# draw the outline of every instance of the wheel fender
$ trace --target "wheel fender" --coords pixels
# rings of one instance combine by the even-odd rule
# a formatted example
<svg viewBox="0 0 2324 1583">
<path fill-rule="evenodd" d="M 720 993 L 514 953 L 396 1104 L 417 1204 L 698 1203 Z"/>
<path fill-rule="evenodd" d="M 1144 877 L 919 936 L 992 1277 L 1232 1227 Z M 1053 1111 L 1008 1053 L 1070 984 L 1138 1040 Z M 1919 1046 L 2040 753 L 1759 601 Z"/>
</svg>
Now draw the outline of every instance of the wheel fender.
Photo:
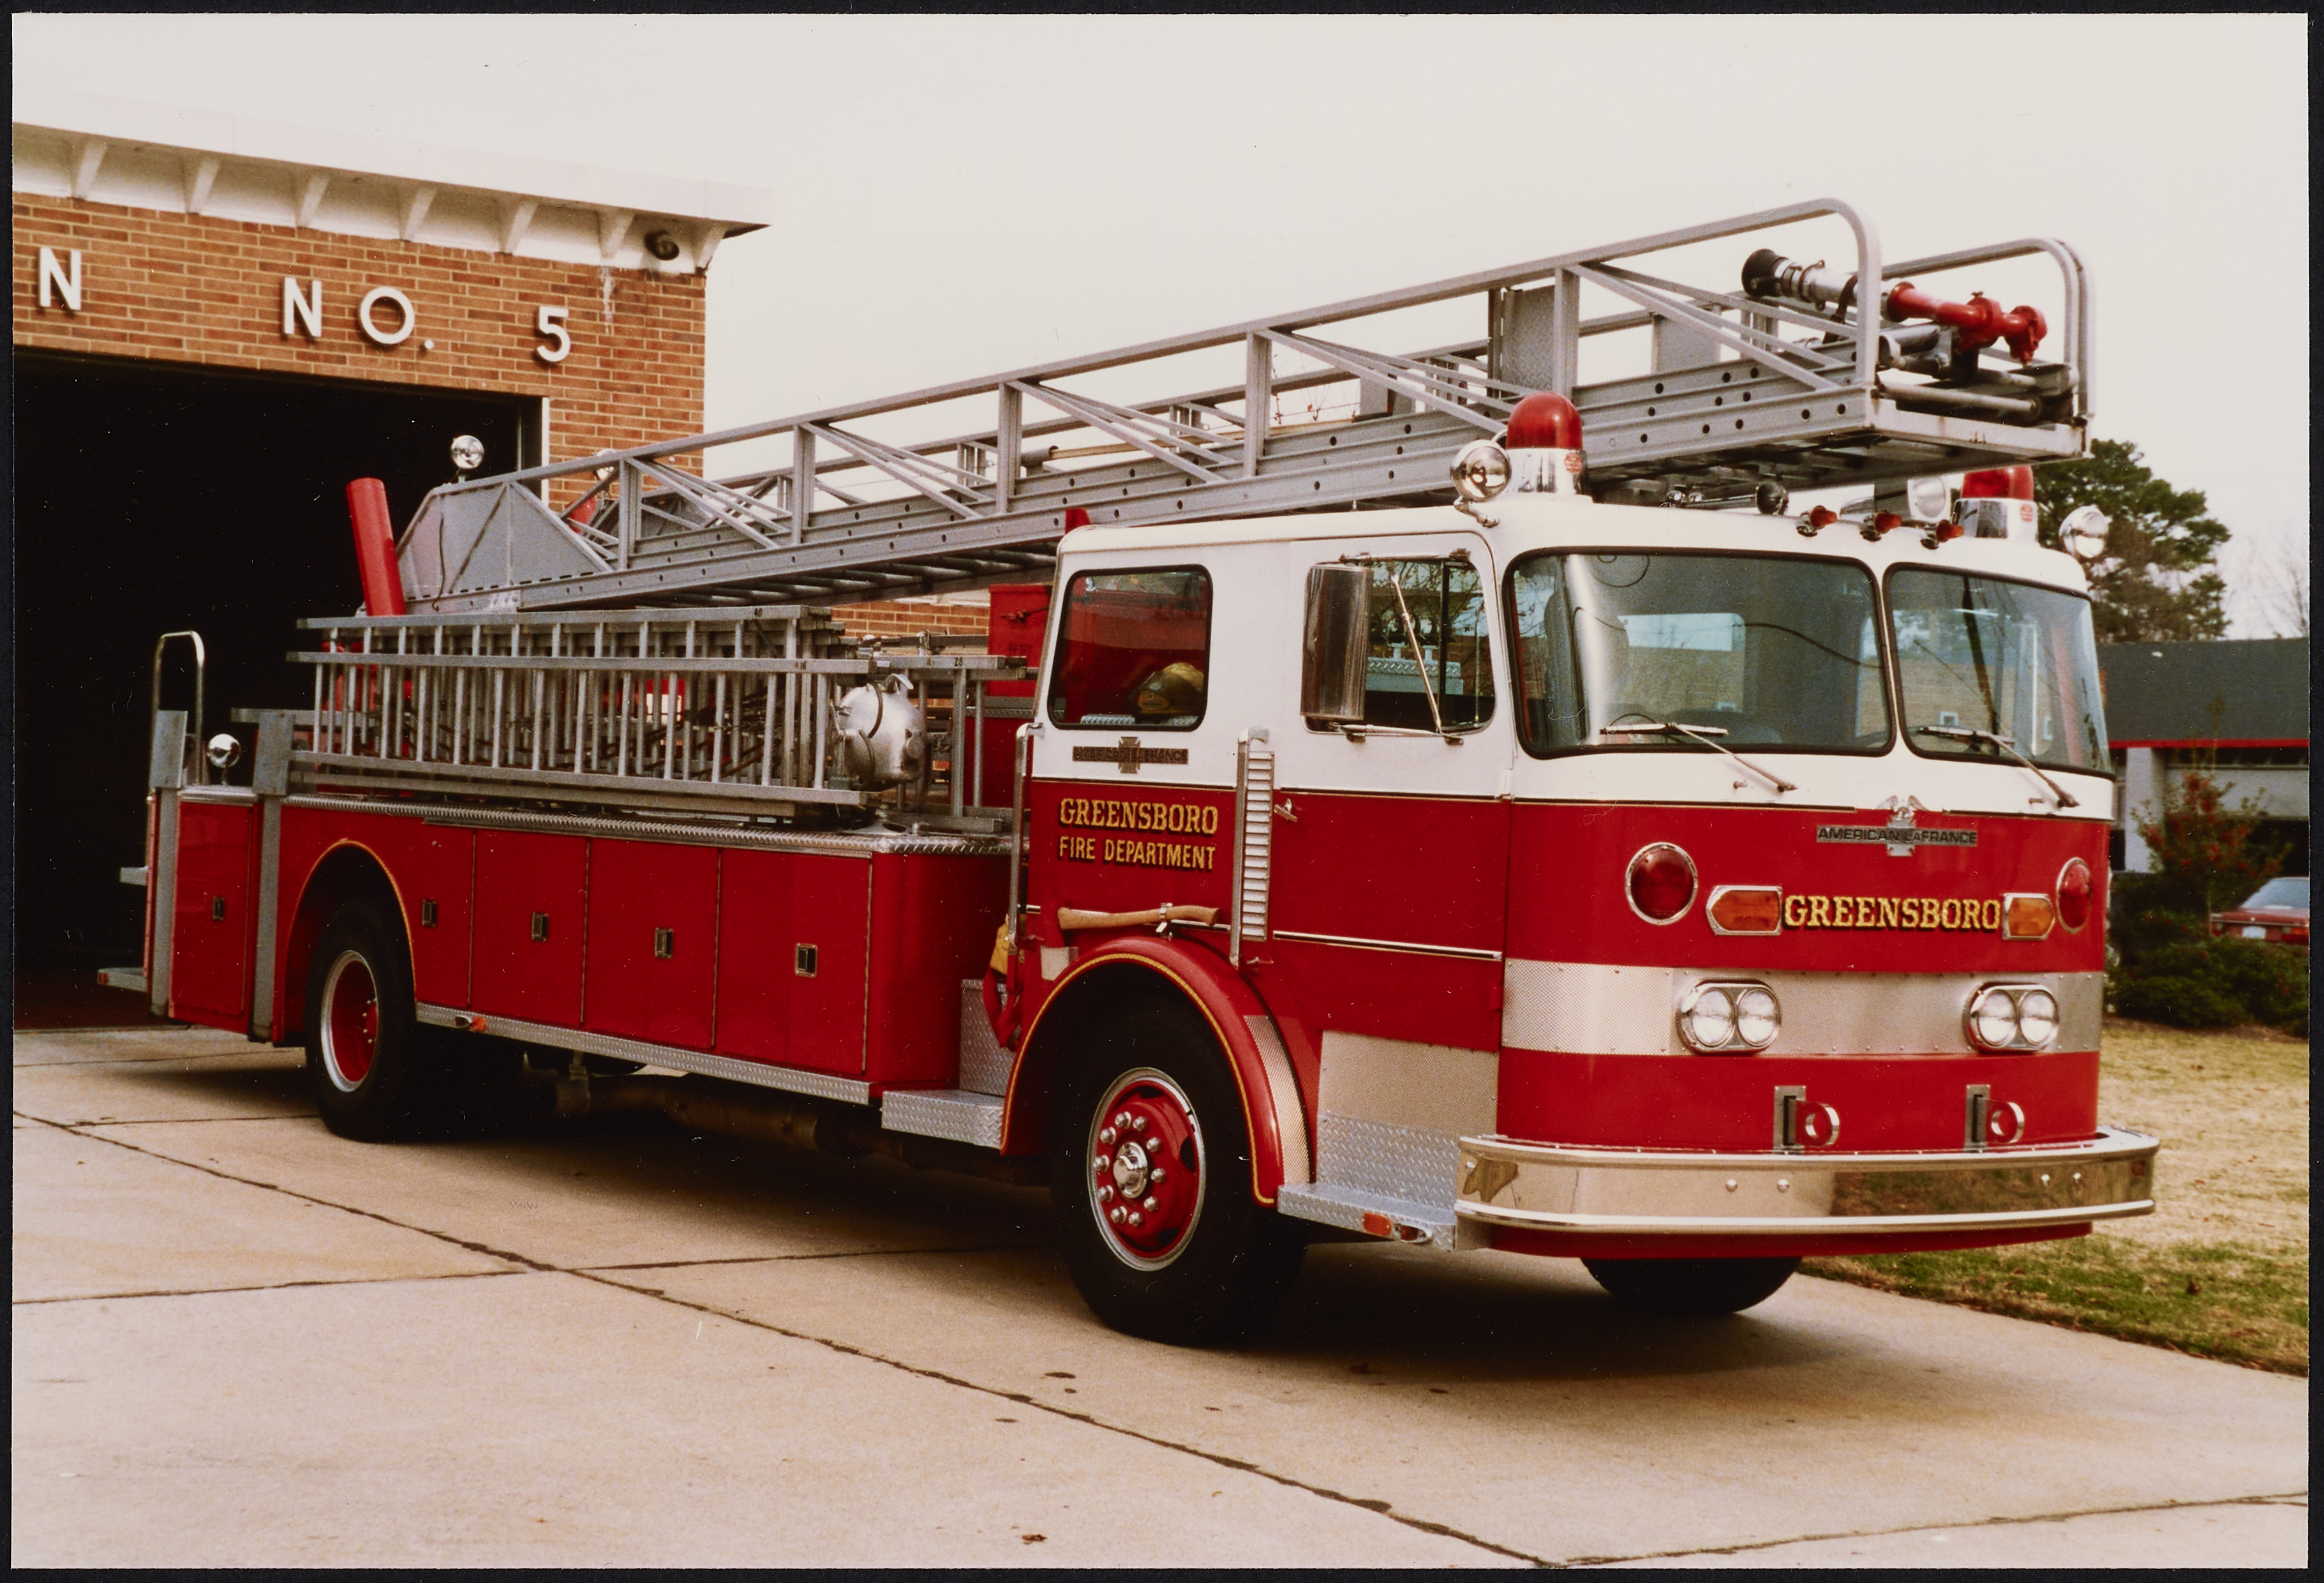
<svg viewBox="0 0 2324 1583">
<path fill-rule="evenodd" d="M 344 903 L 365 895 L 377 900 L 394 921 L 409 951 L 408 929 L 399 891 L 380 855 L 358 842 L 341 838 L 316 857 L 296 891 L 297 900 L 279 939 L 273 1036 L 277 1042 L 292 1042 L 303 1036 L 306 982 L 312 951 L 328 918 Z"/>
<path fill-rule="evenodd" d="M 1198 1008 L 1225 1053 L 1240 1092 L 1251 1142 L 1252 1193 L 1259 1203 L 1272 1206 L 1282 1183 L 1311 1180 L 1307 1121 L 1292 1067 L 1275 1022 L 1253 989 L 1214 952 L 1168 938 L 1132 935 L 1104 941 L 1084 957 L 1051 988 L 1026 1030 L 1005 1101 L 1001 1153 L 1032 1153 L 1045 1145 L 1056 1077 L 1070 1038 L 1068 1025 L 1085 998 L 1074 993 L 1075 986 L 1095 988 L 1092 981 L 1140 975 L 1168 987 Z"/>
</svg>

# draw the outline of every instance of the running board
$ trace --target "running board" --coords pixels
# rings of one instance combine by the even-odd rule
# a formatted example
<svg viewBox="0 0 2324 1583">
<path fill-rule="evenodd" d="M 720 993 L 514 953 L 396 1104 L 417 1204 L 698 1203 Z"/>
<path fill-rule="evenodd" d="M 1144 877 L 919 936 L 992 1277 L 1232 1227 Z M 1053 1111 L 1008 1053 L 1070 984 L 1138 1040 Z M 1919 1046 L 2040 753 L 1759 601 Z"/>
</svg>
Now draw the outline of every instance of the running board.
<svg viewBox="0 0 2324 1583">
<path fill-rule="evenodd" d="M 872 1104 L 872 1086 L 862 1080 L 715 1055 L 689 1050 L 423 1003 L 416 1006 L 417 1020 L 427 1024 L 491 1035 L 552 1048 L 599 1055 L 859 1106 Z"/>
<path fill-rule="evenodd" d="M 148 992 L 148 981 L 142 967 L 124 967 L 102 968 L 98 970 L 97 977 L 101 986 L 132 991 L 142 994 Z"/>
<path fill-rule="evenodd" d="M 1423 1203 L 1333 1183 L 1286 1184 L 1278 1190 L 1277 1208 L 1293 1217 L 1440 1252 L 1452 1252 L 1485 1245 L 1476 1227 L 1465 1232 L 1451 1204 Z"/>
<path fill-rule="evenodd" d="M 958 1088 L 939 1090 L 918 1089 L 890 1089 L 881 1099 L 881 1125 L 888 1131 L 944 1139 L 997 1151 L 1001 1143 L 1004 1100 L 999 1097 Z"/>
</svg>

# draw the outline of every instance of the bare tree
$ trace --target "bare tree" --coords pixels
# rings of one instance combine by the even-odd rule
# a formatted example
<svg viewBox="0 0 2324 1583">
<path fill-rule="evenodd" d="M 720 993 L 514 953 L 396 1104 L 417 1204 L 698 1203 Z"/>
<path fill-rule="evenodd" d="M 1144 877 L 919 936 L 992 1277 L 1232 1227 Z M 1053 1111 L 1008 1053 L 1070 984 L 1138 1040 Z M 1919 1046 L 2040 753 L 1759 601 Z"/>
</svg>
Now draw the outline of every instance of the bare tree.
<svg viewBox="0 0 2324 1583">
<path fill-rule="evenodd" d="M 2267 628 L 2270 636 L 2310 636 L 2310 560 L 2304 542 L 2253 536 L 2238 544 L 2235 577 L 2240 601 L 2256 624 Z"/>
</svg>

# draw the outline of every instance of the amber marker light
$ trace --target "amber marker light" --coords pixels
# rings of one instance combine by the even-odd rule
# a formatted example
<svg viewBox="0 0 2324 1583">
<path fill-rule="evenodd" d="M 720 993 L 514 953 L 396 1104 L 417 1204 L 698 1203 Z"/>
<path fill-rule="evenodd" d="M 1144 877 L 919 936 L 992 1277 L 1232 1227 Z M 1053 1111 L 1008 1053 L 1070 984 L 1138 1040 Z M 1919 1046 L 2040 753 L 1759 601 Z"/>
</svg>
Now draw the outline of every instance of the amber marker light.
<svg viewBox="0 0 2324 1583">
<path fill-rule="evenodd" d="M 1665 842 L 1644 847 L 1628 863 L 1625 889 L 1635 912 L 1655 924 L 1669 924 L 1682 916 L 1692 903 L 1697 889 L 1697 873 L 1692 859 L 1683 849 Z"/>
<path fill-rule="evenodd" d="M 2077 857 L 2069 860 L 2061 870 L 2054 889 L 2054 902 L 2058 921 L 2069 932 L 2078 932 L 2087 925 L 2093 903 L 2094 882 L 2091 871 L 2083 859 Z"/>
<path fill-rule="evenodd" d="M 1707 904 L 1707 915 L 1714 933 L 1722 935 L 1772 936 L 1781 932 L 1782 889 L 1775 887 L 1735 885 L 1715 887 Z"/>
<path fill-rule="evenodd" d="M 2013 940 L 2039 940 L 2047 937 L 2057 920 L 2058 910 L 2051 896 L 2012 893 L 2005 897 L 2003 932 L 2006 938 Z"/>
</svg>

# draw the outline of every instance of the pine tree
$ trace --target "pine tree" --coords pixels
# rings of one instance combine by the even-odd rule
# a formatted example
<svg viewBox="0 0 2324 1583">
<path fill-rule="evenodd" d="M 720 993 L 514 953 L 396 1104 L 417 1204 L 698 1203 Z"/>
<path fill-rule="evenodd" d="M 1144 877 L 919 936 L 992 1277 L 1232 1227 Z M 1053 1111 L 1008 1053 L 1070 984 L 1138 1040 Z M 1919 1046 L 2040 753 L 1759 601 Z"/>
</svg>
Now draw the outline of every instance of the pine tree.
<svg viewBox="0 0 2324 1583">
<path fill-rule="evenodd" d="M 2111 521 L 2107 553 L 2090 570 L 2097 639 L 2102 643 L 2150 642 L 2223 637 L 2226 632 L 2225 585 L 2215 566 L 2231 532 L 2210 516 L 2201 491 L 2181 491 L 2150 472 L 2135 443 L 2097 439 L 2088 458 L 2046 465 L 2037 474 L 2039 527 L 2043 542 L 2056 543 L 2058 525 L 2069 513 L 2085 505 L 2096 505 Z"/>
</svg>

